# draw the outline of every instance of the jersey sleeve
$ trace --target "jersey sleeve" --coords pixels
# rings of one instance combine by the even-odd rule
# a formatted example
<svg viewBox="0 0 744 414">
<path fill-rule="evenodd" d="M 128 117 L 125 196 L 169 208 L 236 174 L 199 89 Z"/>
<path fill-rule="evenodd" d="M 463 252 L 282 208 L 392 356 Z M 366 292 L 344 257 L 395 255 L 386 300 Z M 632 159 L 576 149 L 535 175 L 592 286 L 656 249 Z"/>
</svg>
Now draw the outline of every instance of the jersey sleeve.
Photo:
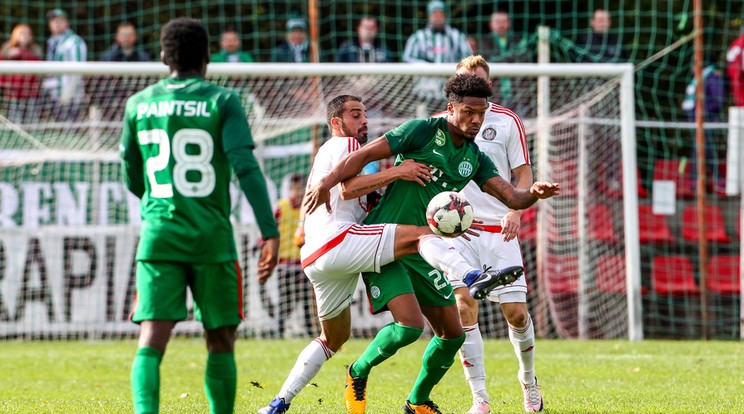
<svg viewBox="0 0 744 414">
<path fill-rule="evenodd" d="M 138 144 L 136 134 L 136 129 L 132 123 L 131 108 L 133 105 L 130 101 L 126 107 L 123 121 L 120 144 L 120 156 L 123 162 L 125 183 L 131 192 L 140 198 L 144 195 L 145 189 L 143 166 L 143 159 Z"/>
<path fill-rule="evenodd" d="M 518 115 L 514 114 L 509 133 L 507 137 L 506 148 L 507 156 L 510 168 L 514 169 L 522 165 L 530 164 L 529 152 L 524 127 L 520 117 Z"/>
<path fill-rule="evenodd" d="M 486 181 L 495 176 L 500 176 L 497 168 L 493 162 L 489 157 L 479 150 L 478 151 L 478 155 L 479 167 L 475 175 L 472 180 L 477 184 L 479 188 L 483 185 Z"/>
<path fill-rule="evenodd" d="M 406 122 L 385 134 L 385 138 L 388 142 L 393 154 L 400 154 L 424 147 L 430 141 L 436 130 L 435 126 L 425 120 L 414 119 Z"/>
<path fill-rule="evenodd" d="M 236 148 L 241 147 L 248 147 L 252 150 L 255 146 L 244 109 L 238 97 L 234 93 L 230 93 L 224 103 L 219 109 L 221 114 L 222 130 L 222 139 L 223 149 L 227 153 Z"/>
<path fill-rule="evenodd" d="M 221 131 L 223 148 L 231 165 L 235 172 L 242 190 L 252 207 L 261 233 L 264 238 L 278 237 L 278 230 L 269 198 L 264 176 L 252 150 L 254 145 L 243 108 L 237 95 L 230 93 L 224 105 L 219 108 L 222 114 L 222 126 Z"/>
</svg>

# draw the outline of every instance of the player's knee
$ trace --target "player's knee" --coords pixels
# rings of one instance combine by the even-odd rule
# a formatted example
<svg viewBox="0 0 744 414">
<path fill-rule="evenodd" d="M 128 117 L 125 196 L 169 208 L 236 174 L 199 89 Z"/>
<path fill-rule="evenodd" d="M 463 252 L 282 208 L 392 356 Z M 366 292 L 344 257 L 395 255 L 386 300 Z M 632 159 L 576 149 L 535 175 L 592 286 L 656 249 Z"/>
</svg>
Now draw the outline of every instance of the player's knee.
<svg viewBox="0 0 744 414">
<path fill-rule="evenodd" d="M 335 353 L 347 342 L 350 337 L 350 331 L 346 332 L 341 332 L 331 336 L 327 336 L 322 334 L 320 337 L 329 349 Z"/>
<path fill-rule="evenodd" d="M 505 314 L 508 324 L 516 328 L 522 328 L 526 326 L 529 320 L 529 315 L 527 311 L 521 308 L 517 308 Z"/>
<path fill-rule="evenodd" d="M 205 331 L 205 336 L 208 353 L 225 353 L 234 352 L 235 335 L 236 327 L 228 326 Z"/>
<path fill-rule="evenodd" d="M 463 325 L 472 325 L 478 322 L 478 302 L 471 296 L 466 288 L 460 288 L 455 291 L 455 295 L 457 300 L 457 306 L 460 320 Z"/>
<path fill-rule="evenodd" d="M 410 344 L 416 341 L 420 337 L 423 332 L 423 323 L 421 327 L 416 327 L 400 324 L 402 323 L 395 323 L 394 326 L 395 334 L 398 343 L 403 344 L 403 346 Z"/>
</svg>

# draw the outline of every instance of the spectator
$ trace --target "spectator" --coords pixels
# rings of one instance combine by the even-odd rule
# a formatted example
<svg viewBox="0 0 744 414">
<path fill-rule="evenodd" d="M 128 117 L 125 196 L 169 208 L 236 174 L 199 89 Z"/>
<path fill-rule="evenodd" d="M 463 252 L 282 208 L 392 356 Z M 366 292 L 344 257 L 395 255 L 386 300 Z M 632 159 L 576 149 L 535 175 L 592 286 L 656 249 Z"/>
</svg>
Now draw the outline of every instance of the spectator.
<svg viewBox="0 0 744 414">
<path fill-rule="evenodd" d="M 13 123 L 25 123 L 37 120 L 39 116 L 39 93 L 40 82 L 38 76 L 30 75 L 13 74 L 0 77 L 0 85 L 5 91 L 5 95 L 8 99 L 8 108 L 5 116 Z M 0 57 L 4 60 L 35 61 L 41 60 L 42 52 L 41 47 L 33 41 L 32 29 L 26 24 L 18 24 L 13 29 L 9 40 L 0 46 Z"/>
<path fill-rule="evenodd" d="M 490 15 L 489 27 L 490 33 L 480 41 L 480 50 L 484 58 L 490 62 L 509 63 L 530 61 L 527 51 L 526 42 L 520 37 L 511 32 L 511 23 L 509 14 L 500 10 Z M 494 81 L 494 101 L 517 112 L 521 116 L 525 116 L 530 102 L 529 80 L 524 79 L 520 80 L 516 79 L 501 78 Z"/>
<path fill-rule="evenodd" d="M 85 93 L 82 75 L 58 75 L 46 78 L 43 85 L 47 96 L 51 102 L 53 118 L 57 120 L 74 120 L 79 118 L 82 112 Z M 78 62 L 87 61 L 87 48 L 84 40 L 70 29 L 67 15 L 63 10 L 53 9 L 46 14 L 52 36 L 47 40 L 47 53 L 46 57 L 48 61 Z"/>
<path fill-rule="evenodd" d="M 287 32 L 286 37 L 286 41 L 277 46 L 272 52 L 271 59 L 272 62 L 283 62 L 304 63 L 309 62 L 309 45 L 306 33 L 307 27 L 305 21 L 300 18 L 288 19 L 286 26 Z"/>
<path fill-rule="evenodd" d="M 360 21 L 357 27 L 357 38 L 348 40 L 340 46 L 336 60 L 337 62 L 360 63 L 384 63 L 392 61 L 391 54 L 382 42 L 377 38 L 378 30 L 378 23 L 376 19 L 372 17 L 363 17 Z"/>
<path fill-rule="evenodd" d="M 238 33 L 234 30 L 228 30 L 223 32 L 220 41 L 220 52 L 211 55 L 210 59 L 211 63 L 251 63 L 255 61 L 253 57 L 250 53 L 241 50 L 241 41 Z"/>
<path fill-rule="evenodd" d="M 468 36 L 467 39 L 469 46 L 470 44 L 471 49 L 473 52 L 473 54 L 478 54 L 479 46 L 478 48 L 478 43 L 476 38 L 472 36 Z"/>
<path fill-rule="evenodd" d="M 737 106 L 744 107 L 744 28 L 742 28 L 741 34 L 731 45 L 728 50 L 727 57 L 727 70 L 729 77 L 731 86 L 731 90 L 734 100 L 734 105 Z"/>
<path fill-rule="evenodd" d="M 115 42 L 109 49 L 100 56 L 100 61 L 131 62 L 146 62 L 151 60 L 150 55 L 144 51 L 136 47 L 137 39 L 138 39 L 135 27 L 132 23 L 124 22 L 117 27 Z"/>
<path fill-rule="evenodd" d="M 704 89 L 704 123 L 721 122 L 725 100 L 722 74 L 717 70 L 714 57 L 706 54 L 702 74 Z M 714 130 L 705 127 L 705 149 L 706 171 L 709 176 L 713 178 L 712 185 L 715 191 L 724 191 L 725 185 L 720 178 L 718 168 L 718 154 Z M 681 105 L 688 122 L 696 122 L 696 92 L 697 84 L 694 74 L 685 91 L 685 98 Z M 690 164 L 692 179 L 690 185 L 694 188 L 697 175 L 696 168 L 697 153 L 696 148 L 697 140 L 693 134 Z M 694 71 L 694 64 L 690 70 Z"/>
<path fill-rule="evenodd" d="M 279 295 L 278 335 L 283 338 L 285 331 L 285 324 L 298 304 L 302 303 L 305 333 L 312 338 L 317 335 L 313 326 L 313 322 L 315 317 L 313 289 L 309 279 L 304 274 L 300 260 L 300 247 L 295 244 L 293 239 L 301 219 L 301 207 L 306 183 L 302 175 L 294 172 L 289 178 L 289 197 L 280 199 L 275 212 L 275 217 L 280 234 L 279 262 L 277 268 Z"/>
<path fill-rule="evenodd" d="M 577 46 L 585 50 L 580 51 L 580 56 L 576 61 L 583 62 L 619 62 L 626 59 L 620 37 L 617 34 L 609 32 L 612 24 L 610 12 L 603 9 L 596 9 L 591 20 L 591 25 L 592 31 L 586 35 L 582 35 L 576 42 Z"/>
<path fill-rule="evenodd" d="M 447 24 L 444 3 L 439 0 L 433 0 L 427 4 L 428 25 L 424 28 L 417 31 L 407 39 L 402 61 L 409 63 L 455 63 L 472 54 L 472 50 L 465 34 Z M 430 103 L 418 106 L 417 113 L 418 118 L 428 117 L 432 112 L 440 110 L 445 104 L 445 100 L 443 92 L 444 78 L 440 77 L 420 77 L 413 86 L 413 91 L 418 98 Z"/>
</svg>

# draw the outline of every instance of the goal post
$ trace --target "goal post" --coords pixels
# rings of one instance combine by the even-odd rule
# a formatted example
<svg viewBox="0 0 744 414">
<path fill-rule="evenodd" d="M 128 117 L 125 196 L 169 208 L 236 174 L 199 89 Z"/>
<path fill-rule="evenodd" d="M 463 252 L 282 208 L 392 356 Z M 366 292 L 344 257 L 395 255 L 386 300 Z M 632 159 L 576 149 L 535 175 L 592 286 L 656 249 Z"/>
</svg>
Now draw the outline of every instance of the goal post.
<svg viewBox="0 0 744 414">
<path fill-rule="evenodd" d="M 82 76 L 86 90 L 85 115 L 73 120 L 55 118 L 40 89 L 35 118 L 18 121 L 0 115 L 0 228 L 0 336 L 46 337 L 131 335 L 137 328 L 125 320 L 133 299 L 133 253 L 139 222 L 138 201 L 124 189 L 117 155 L 122 111 L 126 97 L 168 75 L 166 66 L 158 63 L 60 62 L 0 62 L 0 76 L 20 74 L 42 78 L 64 74 Z M 522 240 L 533 312 L 546 316 L 537 322 L 547 336 L 642 339 L 641 297 L 633 68 L 631 64 L 490 64 L 495 90 L 509 84 L 516 112 L 522 116 L 537 178 L 561 183 L 563 195 L 538 204 L 538 220 L 523 219 Z M 207 78 L 236 92 L 243 101 L 273 202 L 287 195 L 289 175 L 309 173 L 313 130 L 321 129 L 326 138 L 325 102 L 343 93 L 361 95 L 368 109 L 370 136 L 377 136 L 421 113 L 423 101 L 429 114 L 447 107 L 443 98 L 419 98 L 413 86 L 422 76 L 442 80 L 452 75 L 455 64 L 209 64 Z M 245 321 L 241 326 L 242 335 L 273 335 L 278 317 L 287 318 L 287 335 L 306 335 L 304 313 L 312 312 L 312 306 L 299 305 L 283 316 L 280 303 L 303 301 L 300 283 L 288 297 L 281 297 L 276 274 L 263 286 L 255 281 L 258 234 L 249 204 L 234 185 L 233 219 L 239 255 L 245 275 Z M 389 321 L 389 316 L 373 317 L 366 310 L 366 296 L 360 283 L 352 308 L 356 335 L 376 329 Z M 536 102 L 550 102 L 547 120 L 537 119 Z M 177 326 L 181 334 L 197 334 L 199 326 L 190 322 Z M 0 114 L 17 103 L 7 96 L 0 99 Z M 546 91 L 537 89 L 538 77 L 549 78 Z M 540 237 L 529 237 L 537 225 Z M 536 154 L 536 148 L 546 148 L 546 154 Z"/>
</svg>

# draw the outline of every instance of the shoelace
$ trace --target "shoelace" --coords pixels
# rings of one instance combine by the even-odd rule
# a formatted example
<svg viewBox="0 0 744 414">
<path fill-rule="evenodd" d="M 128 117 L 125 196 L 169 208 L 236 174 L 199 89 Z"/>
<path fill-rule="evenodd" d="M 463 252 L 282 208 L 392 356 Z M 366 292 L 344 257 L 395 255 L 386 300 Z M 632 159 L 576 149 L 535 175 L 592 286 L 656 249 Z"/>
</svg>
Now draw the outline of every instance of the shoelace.
<svg viewBox="0 0 744 414">
<path fill-rule="evenodd" d="M 432 401 L 428 401 L 422 404 L 425 405 L 431 409 L 434 413 L 441 414 L 441 411 L 440 411 L 438 406 Z"/>
<path fill-rule="evenodd" d="M 540 402 L 539 388 L 537 384 L 533 384 L 535 385 L 531 385 L 525 386 L 530 404 L 534 405 L 538 405 Z"/>
<path fill-rule="evenodd" d="M 484 273 L 490 271 L 492 268 L 492 266 L 489 266 L 485 264 L 483 266 L 483 271 Z"/>
<path fill-rule="evenodd" d="M 361 401 L 365 399 L 365 394 L 367 378 L 354 377 L 352 380 L 352 387 L 354 391 L 356 401 Z"/>
</svg>

